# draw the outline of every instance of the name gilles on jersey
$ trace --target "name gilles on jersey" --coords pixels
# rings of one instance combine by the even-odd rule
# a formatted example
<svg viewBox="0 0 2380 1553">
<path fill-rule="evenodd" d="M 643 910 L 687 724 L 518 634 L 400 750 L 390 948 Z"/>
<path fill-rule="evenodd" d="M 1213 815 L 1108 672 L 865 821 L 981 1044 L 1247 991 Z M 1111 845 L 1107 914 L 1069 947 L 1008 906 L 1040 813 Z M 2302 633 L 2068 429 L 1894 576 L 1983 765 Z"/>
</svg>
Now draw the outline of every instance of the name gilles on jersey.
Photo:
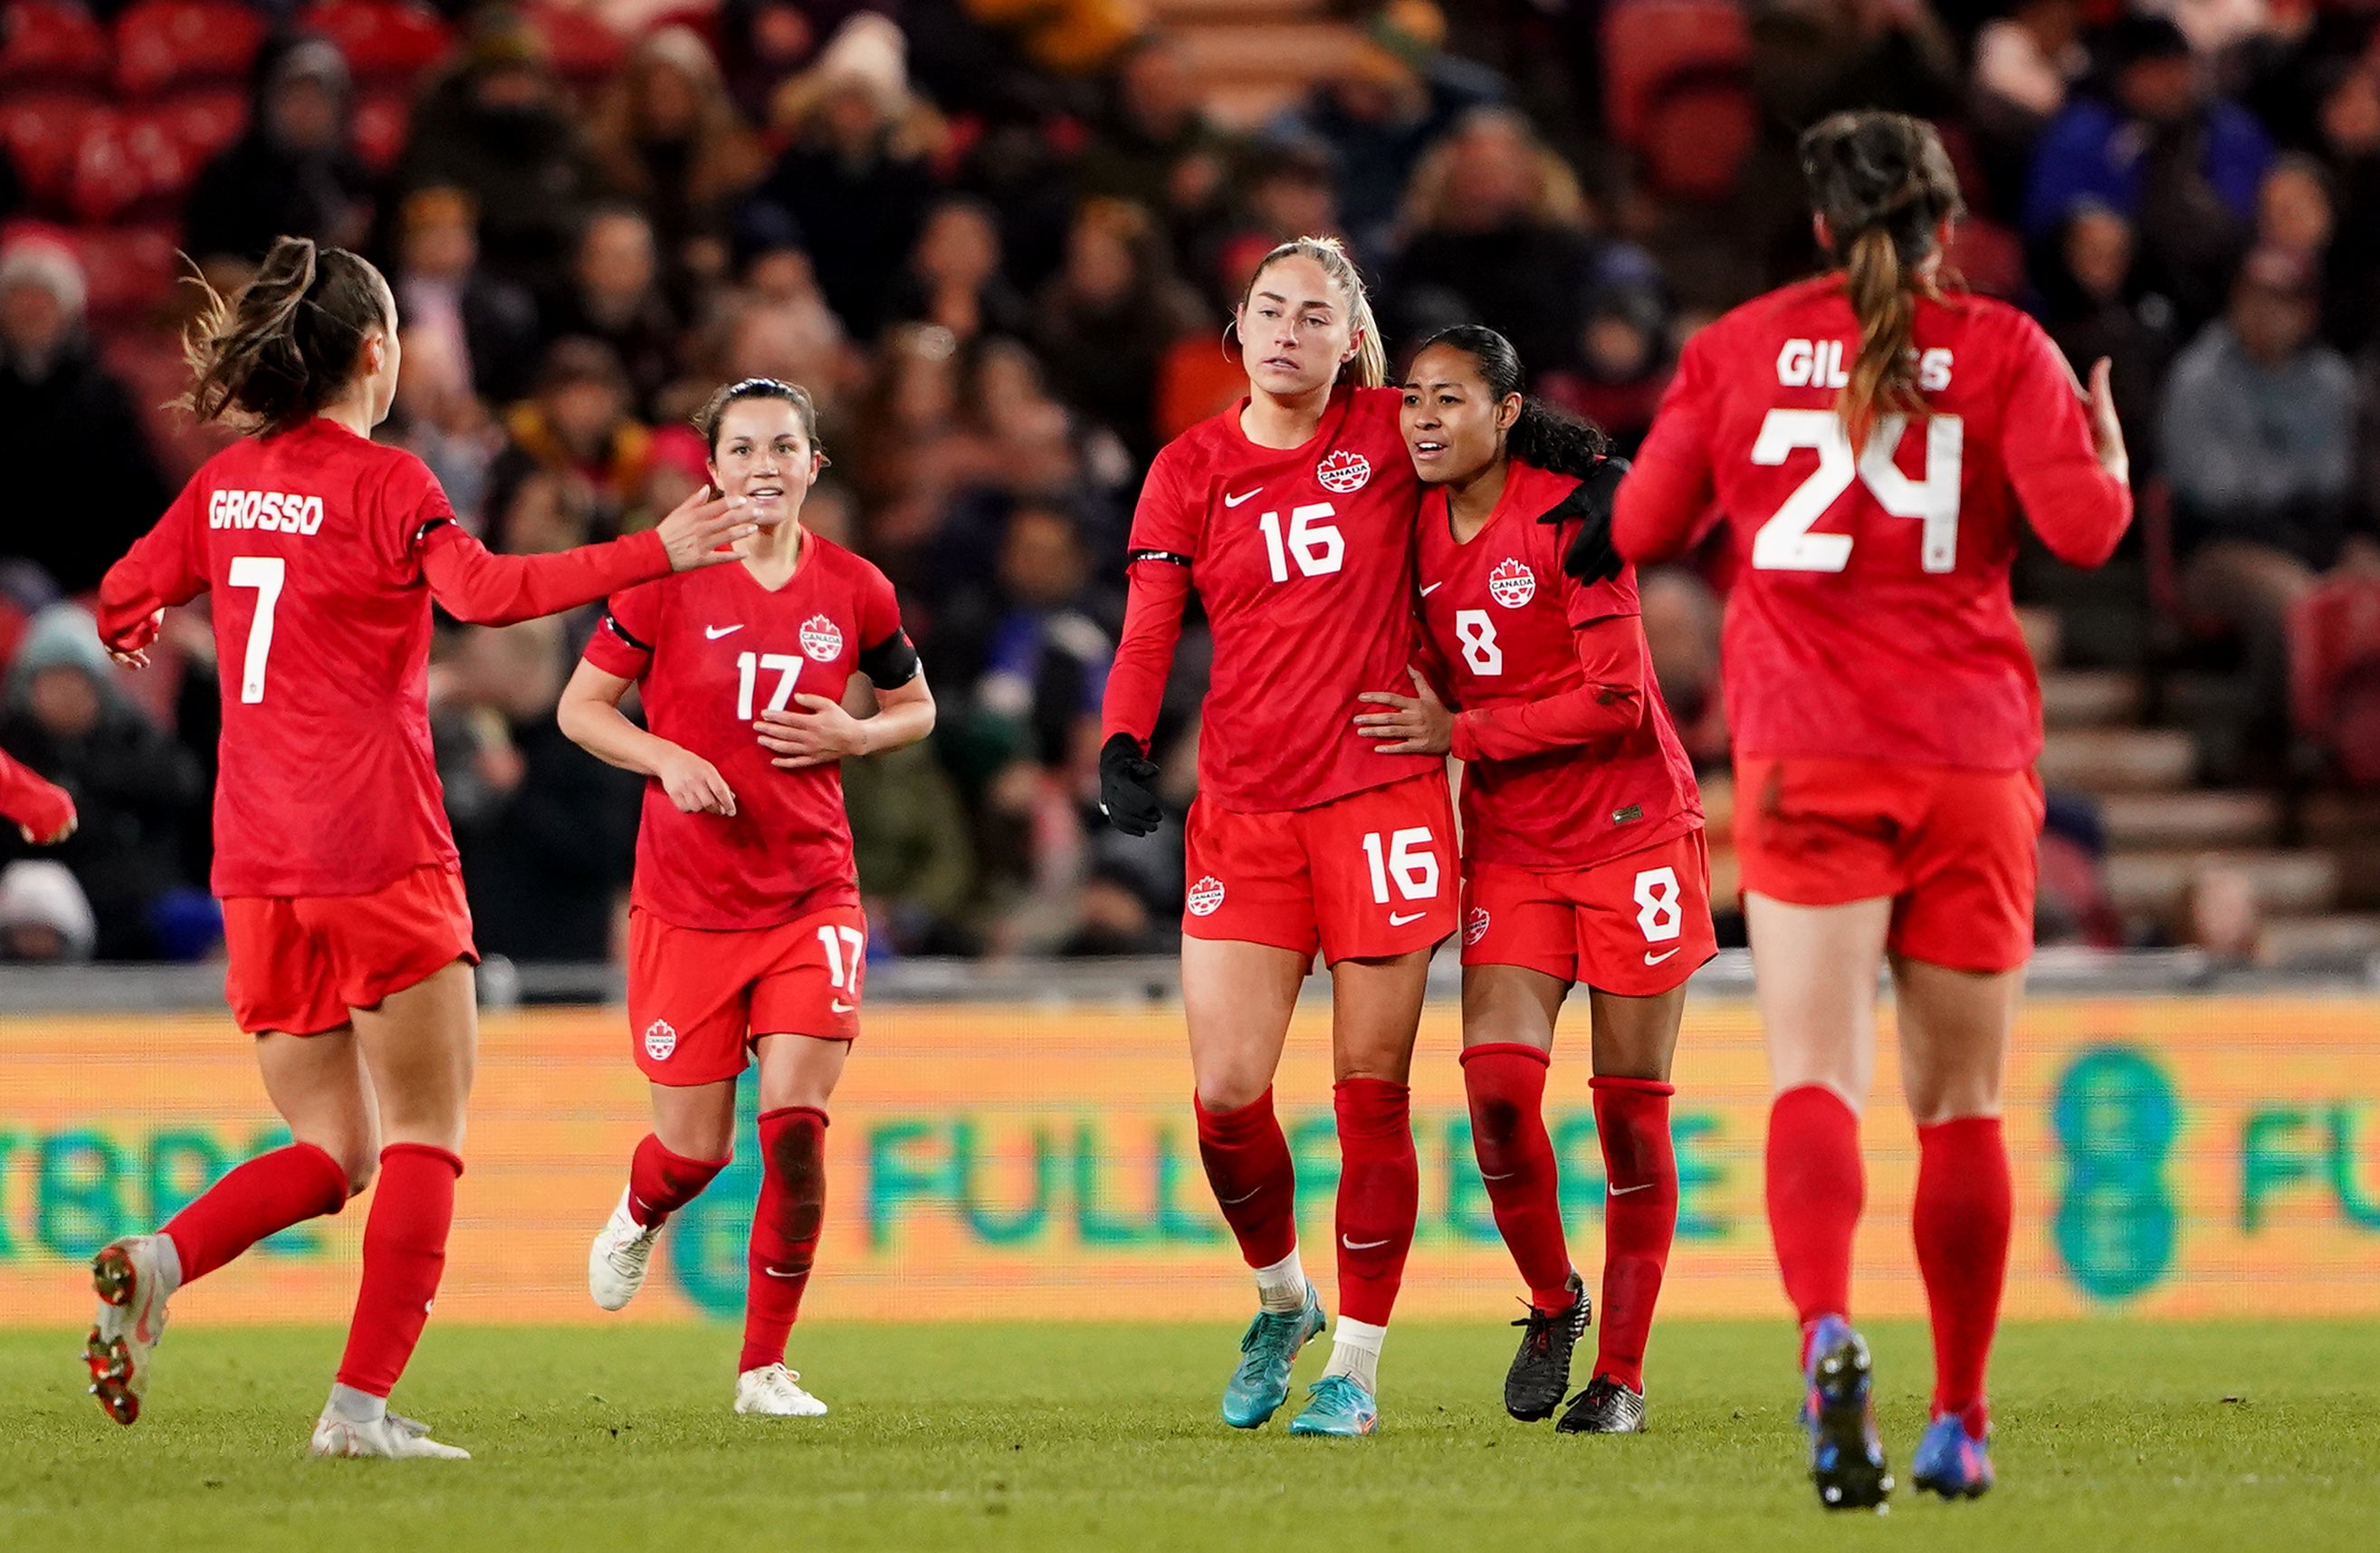
<svg viewBox="0 0 2380 1553">
<path fill-rule="evenodd" d="M 324 506 L 321 497 L 296 494 L 230 490 L 213 491 L 209 503 L 209 528 L 255 530 L 310 535 L 318 532 L 324 520 Z"/>
<path fill-rule="evenodd" d="M 1782 386 L 1840 388 L 1848 385 L 1847 346 L 1844 340 L 1795 338 L 1785 341 L 1777 359 L 1778 380 Z M 1951 383 L 1952 353 L 1948 348 L 1930 348 L 1918 355 L 1918 386 L 1922 392 L 1932 393 L 1945 391 Z"/>
</svg>

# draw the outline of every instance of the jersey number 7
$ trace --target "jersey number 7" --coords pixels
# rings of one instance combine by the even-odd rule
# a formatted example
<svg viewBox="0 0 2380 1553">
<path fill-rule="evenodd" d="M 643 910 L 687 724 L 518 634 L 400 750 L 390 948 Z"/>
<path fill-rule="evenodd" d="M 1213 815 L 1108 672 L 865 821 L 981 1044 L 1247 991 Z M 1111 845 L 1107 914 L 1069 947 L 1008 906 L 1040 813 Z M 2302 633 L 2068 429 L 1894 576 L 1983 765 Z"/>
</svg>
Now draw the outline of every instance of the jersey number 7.
<svg viewBox="0 0 2380 1553">
<path fill-rule="evenodd" d="M 1831 410 L 1773 409 L 1765 417 L 1750 455 L 1755 465 L 1781 466 L 1793 450 L 1807 447 L 1818 452 L 1818 465 L 1755 533 L 1751 562 L 1756 569 L 1840 573 L 1849 562 L 1854 539 L 1848 533 L 1812 533 L 1811 529 L 1858 480 L 1888 515 L 1922 520 L 1921 568 L 1929 574 L 1955 570 L 1964 423 L 1958 415 L 1939 414 L 1927 418 L 1925 478 L 1911 480 L 1893 461 L 1909 417 L 1898 413 L 1879 417 L 1856 459 L 1840 418 Z"/>
<path fill-rule="evenodd" d="M 246 556 L 232 557 L 226 578 L 228 587 L 257 589 L 258 595 L 243 658 L 240 701 L 248 704 L 261 703 L 264 697 L 267 665 L 273 639 L 276 606 L 285 581 L 286 563 L 283 557 Z"/>
</svg>

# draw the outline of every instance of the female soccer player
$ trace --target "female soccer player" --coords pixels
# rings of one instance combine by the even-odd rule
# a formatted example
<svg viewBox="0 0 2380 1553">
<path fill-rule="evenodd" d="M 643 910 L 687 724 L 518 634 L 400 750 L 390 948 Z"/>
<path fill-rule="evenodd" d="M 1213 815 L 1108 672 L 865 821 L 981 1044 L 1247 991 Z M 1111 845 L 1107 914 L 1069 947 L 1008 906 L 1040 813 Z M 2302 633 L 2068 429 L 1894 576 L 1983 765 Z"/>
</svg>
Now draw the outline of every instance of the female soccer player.
<svg viewBox="0 0 2380 1553">
<path fill-rule="evenodd" d="M 216 298 L 189 347 L 195 378 L 184 402 L 200 422 L 225 421 L 253 433 L 211 459 L 102 584 L 101 634 L 121 662 L 142 665 L 164 609 L 212 589 L 225 713 L 214 813 L 213 890 L 224 901 L 231 1012 L 255 1041 L 265 1090 L 296 1141 L 237 1167 L 156 1233 L 113 1242 L 93 1262 L 100 1309 L 87 1346 L 94 1395 L 120 1424 L 137 1419 L 169 1296 L 269 1235 L 339 1207 L 380 1175 L 363 1237 L 361 1283 L 345 1356 L 310 1445 L 315 1455 L 463 1458 L 384 1407 L 417 1342 L 443 1267 L 477 1039 L 471 929 L 431 754 L 425 695 L 432 599 L 461 619 L 498 625 L 580 605 L 636 581 L 725 558 L 718 546 L 752 532 L 726 501 L 691 498 L 651 532 L 555 556 L 492 556 L 457 526 L 433 475 L 413 455 L 367 440 L 391 405 L 399 371 L 398 318 L 386 282 L 354 253 L 284 238 L 236 299 Z"/>
<path fill-rule="evenodd" d="M 1188 819 L 1182 975 L 1202 1160 L 1220 1205 L 1256 1276 L 1260 1303 L 1221 1404 L 1232 1427 L 1257 1428 L 1283 1403 L 1296 1353 L 1325 1324 L 1297 1253 L 1293 1169 L 1269 1090 L 1301 984 L 1318 948 L 1332 972 L 1334 1105 L 1342 1161 L 1335 1223 L 1342 1311 L 1330 1361 L 1292 1432 L 1362 1436 L 1377 1426 L 1377 1362 L 1415 1229 L 1419 1182 L 1406 1085 L 1431 949 L 1452 931 L 1451 805 L 1440 760 L 1419 754 L 1380 756 L 1354 728 L 1361 692 L 1402 688 L 1414 644 L 1410 585 L 1416 486 L 1397 428 L 1399 395 L 1381 387 L 1385 360 L 1360 277 L 1335 241 L 1301 238 L 1265 256 L 1234 317 L 1249 396 L 1164 447 L 1145 482 L 1129 544 L 1130 600 L 1103 709 L 1102 804 L 1120 830 L 1145 836 L 1162 819 L 1147 753 L 1188 592 L 1198 590 L 1212 627 L 1215 654 L 1200 733 L 1199 794 Z"/>
<path fill-rule="evenodd" d="M 739 565 L 638 586 L 614 596 L 559 705 L 563 732 L 605 762 L 648 777 L 632 891 L 628 1008 L 633 1056 L 650 1082 L 654 1126 L 634 1152 L 626 1189 L 589 1251 L 589 1290 L 599 1307 L 619 1310 L 640 1290 L 662 1223 L 711 1182 L 731 1158 L 738 1074 L 758 1053 L 763 1180 L 750 1237 L 746 1329 L 733 1410 L 778 1417 L 825 1413 L 783 1358 L 810 1271 L 824 1213 L 826 1108 L 857 1029 L 867 936 L 837 762 L 916 743 L 932 729 L 935 707 L 886 577 L 869 562 L 803 528 L 800 508 L 822 465 L 813 403 L 803 388 L 763 377 L 722 387 L 699 415 L 712 483 L 760 527 Z M 855 672 L 872 682 L 880 711 L 856 720 L 841 704 Z M 638 682 L 650 732 L 624 717 L 617 703 Z"/>
<path fill-rule="evenodd" d="M 1633 569 L 1588 584 L 1563 576 L 1561 550 L 1573 512 L 1609 501 L 1614 476 L 1601 433 L 1521 395 L 1522 365 L 1510 342 L 1490 329 L 1466 324 L 1436 335 L 1414 358 L 1402 393 L 1402 435 L 1426 492 L 1418 523 L 1418 585 L 1425 644 L 1451 690 L 1452 710 L 1418 669 L 1412 697 L 1371 691 L 1360 699 L 1394 708 L 1355 719 L 1384 754 L 1452 754 L 1466 763 L 1463 788 L 1463 1070 L 1477 1159 L 1498 1225 L 1530 1290 L 1524 1337 L 1504 1385 L 1507 1412 L 1524 1422 L 1550 1417 L 1567 1391 L 1572 1350 L 1593 1309 L 1565 1248 L 1557 1166 L 1541 1108 L 1559 1010 L 1574 984 L 1589 986 L 1593 1105 L 1608 1180 L 1602 1326 L 1594 1376 L 1557 1425 L 1561 1432 L 1634 1433 L 1645 1427 L 1643 1355 L 1675 1226 L 1678 1186 L 1669 1125 L 1670 1075 L 1689 977 L 1715 953 L 1702 809 L 1692 769 L 1652 677 Z"/>
<path fill-rule="evenodd" d="M 1876 972 L 1888 960 L 1895 985 L 1904 1089 L 1920 1133 L 1913 1231 L 1936 1343 L 1932 1418 L 1912 1462 L 1916 1485 L 1951 1498 L 1990 1487 L 1985 1374 L 2005 1274 L 2012 1189 L 1998 1116 L 2003 1064 L 2030 944 L 2042 792 L 2033 768 L 2041 742 L 2040 696 L 2008 590 L 2019 507 L 2054 555 L 2081 567 L 2104 562 L 2130 520 L 2129 467 L 2102 361 L 2083 398 L 2066 362 L 2034 322 L 2008 305 L 1945 290 L 1941 267 L 1961 197 L 1932 128 L 1895 114 L 1831 116 L 1803 139 L 1816 237 L 1837 269 L 1737 308 L 1690 341 L 1640 459 L 1620 490 L 1609 538 L 1619 556 L 1642 563 L 1679 552 L 1716 497 L 1742 564 L 1726 615 L 1725 693 L 1735 732 L 1737 847 L 1774 1086 L 1766 1168 L 1769 1217 L 1784 1283 L 1801 1318 L 1812 1476 L 1828 1507 L 1881 1505 L 1892 1486 L 1869 1408 L 1869 1353 L 1849 1323 L 1852 1243 L 1864 1192 L 1856 1117 L 1872 1082 Z M 1576 557 L 1592 572 L 1616 561 L 1589 552 Z"/>
</svg>

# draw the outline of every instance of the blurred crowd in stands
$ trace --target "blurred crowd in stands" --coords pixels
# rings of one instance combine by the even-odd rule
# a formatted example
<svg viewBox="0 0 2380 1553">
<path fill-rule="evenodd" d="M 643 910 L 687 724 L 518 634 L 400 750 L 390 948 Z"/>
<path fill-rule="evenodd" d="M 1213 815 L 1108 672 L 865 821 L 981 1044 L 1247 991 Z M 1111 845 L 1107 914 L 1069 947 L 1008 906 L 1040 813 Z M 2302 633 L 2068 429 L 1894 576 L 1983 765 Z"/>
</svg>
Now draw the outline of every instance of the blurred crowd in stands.
<svg viewBox="0 0 2380 1553">
<path fill-rule="evenodd" d="M 2085 583 L 2029 557 L 2021 590 L 2059 605 L 2082 659 L 2134 666 L 2142 651 L 2204 654 L 2246 685 L 2230 781 L 2302 780 L 2288 718 L 2291 622 L 2328 578 L 2380 571 L 2372 534 L 2380 447 L 2380 63 L 2371 7 L 2279 0 L 1410 0 L 1332 8 L 1354 31 L 1302 95 L 1253 120 L 1223 116 L 1185 46 L 1126 0 L 720 0 L 715 8 L 421 7 L 391 0 L 244 7 L 229 0 L 13 0 L 0 74 L 0 459 L 14 485 L 0 521 L 0 746 L 75 790 L 83 828 L 55 860 L 0 885 L 0 947 L 17 954 L 191 959 L 209 952 L 207 802 L 217 715 L 203 607 L 176 620 L 159 672 L 117 674 L 76 604 L 215 443 L 164 411 L 197 288 L 173 285 L 177 248 L 227 288 L 281 232 L 360 248 L 390 275 L 405 326 L 404 382 L 385 435 L 430 462 L 466 523 L 501 551 L 548 551 L 650 524 L 705 479 L 689 413 L 722 381 L 771 374 L 816 394 L 832 465 L 803 519 L 892 576 L 943 711 L 928 744 L 845 768 L 861 874 L 884 953 L 1089 954 L 1167 948 L 1180 898 L 1178 836 L 1129 844 L 1096 820 L 1096 717 L 1121 613 L 1123 540 L 1141 471 L 1159 445 L 1243 391 L 1221 331 L 1257 256 L 1288 235 L 1341 232 L 1376 283 L 1392 350 L 1447 323 L 1484 320 L 1515 339 L 1542 394 L 1638 441 L 1685 335 L 1724 308 L 1815 263 L 1791 150 L 1799 129 L 1838 107 L 1890 106 L 1944 125 L 1972 206 L 1953 262 L 1967 285 L 2032 309 L 2079 365 L 2109 355 L 2145 517 L 2112 574 Z M 441 633 L 432 679 L 439 755 L 483 949 L 530 961 L 610 956 L 636 825 L 638 783 L 569 746 L 551 715 L 589 618 Z M 1646 577 L 1645 611 L 1663 690 L 1707 768 L 1724 770 L 1717 564 Z M 1177 812 L 1192 792 L 1202 646 L 1191 633 L 1157 752 Z M 2050 902 L 2057 933 L 2100 942 L 2125 935 L 2088 901 Z M 2333 696 L 2375 705 L 2380 673 L 2348 663 Z"/>
</svg>

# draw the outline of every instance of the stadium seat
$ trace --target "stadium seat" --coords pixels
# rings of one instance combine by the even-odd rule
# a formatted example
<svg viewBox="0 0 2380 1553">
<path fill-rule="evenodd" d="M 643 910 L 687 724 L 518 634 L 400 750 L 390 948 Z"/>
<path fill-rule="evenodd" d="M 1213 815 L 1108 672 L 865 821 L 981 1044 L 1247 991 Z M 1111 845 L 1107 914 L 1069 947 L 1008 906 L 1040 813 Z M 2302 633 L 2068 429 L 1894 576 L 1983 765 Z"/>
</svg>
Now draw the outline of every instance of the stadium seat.
<svg viewBox="0 0 2380 1553">
<path fill-rule="evenodd" d="M 1971 216 L 1955 226 L 1948 262 L 1969 290 L 2005 300 L 2016 300 L 2027 287 L 2023 242 L 2014 231 L 1984 216 Z"/>
<path fill-rule="evenodd" d="M 322 36 L 339 48 L 358 84 L 407 86 L 443 56 L 454 40 L 448 28 L 437 14 L 425 6 L 400 0 L 321 0 L 299 14 L 298 28 Z"/>
<path fill-rule="evenodd" d="M 113 112 L 103 100 L 70 89 L 13 92 L 0 102 L 0 134 L 35 205 L 64 211 L 73 186 L 77 160 L 86 135 Z"/>
<path fill-rule="evenodd" d="M 118 112 L 100 117 L 90 126 L 77 154 L 67 201 L 79 221 L 99 226 L 180 195 L 195 178 L 200 165 L 160 122 L 144 115 Z"/>
<path fill-rule="evenodd" d="M 176 251 L 177 233 L 172 226 L 144 225 L 122 226 L 84 226 L 66 234 L 84 271 L 89 290 L 89 307 L 93 319 L 102 323 L 139 315 L 165 298 L 181 269 Z"/>
<path fill-rule="evenodd" d="M 2380 580 L 2361 576 L 2334 576 L 2298 603 L 2289 620 L 2291 714 L 2299 734 L 2327 752 L 2339 775 L 2356 786 L 2380 785 Z"/>
<path fill-rule="evenodd" d="M 1716 67 L 1738 70 L 1749 65 L 1750 43 L 1742 6 L 1732 0 L 1622 0 L 1606 10 L 1603 24 L 1606 104 L 1610 129 L 1624 144 L 1644 146 L 1645 109 L 1656 88 L 1666 79 L 1685 70 Z"/>
<path fill-rule="evenodd" d="M 118 16 L 115 24 L 115 82 L 125 98 L 149 97 L 170 88 L 200 81 L 243 81 L 265 36 L 266 23 L 259 12 L 234 0 L 140 0 Z"/>
<path fill-rule="evenodd" d="M 5 27 L 5 43 L 0 43 L 0 84 L 25 84 L 50 90 L 75 83 L 103 84 L 107 79 L 110 50 L 105 32 L 86 9 L 67 0 L 14 0 L 0 16 L 0 27 Z"/>
<path fill-rule="evenodd" d="M 410 94 L 403 91 L 367 91 L 357 102 L 351 128 L 355 150 L 368 170 L 378 176 L 389 172 L 404 150 L 409 128 L 412 103 Z"/>
<path fill-rule="evenodd" d="M 1662 195 L 1705 203 L 1725 201 L 1733 191 L 1743 162 L 1758 134 L 1758 108 L 1746 78 L 1732 67 L 1693 66 L 1671 72 L 1652 84 L 1641 103 L 1642 141 L 1638 147 L 1648 183 Z"/>
<path fill-rule="evenodd" d="M 600 82 L 622 67 L 627 53 L 627 42 L 593 10 L 545 0 L 526 7 L 525 18 L 546 41 L 554 70 L 573 85 L 585 86 Z"/>
</svg>

